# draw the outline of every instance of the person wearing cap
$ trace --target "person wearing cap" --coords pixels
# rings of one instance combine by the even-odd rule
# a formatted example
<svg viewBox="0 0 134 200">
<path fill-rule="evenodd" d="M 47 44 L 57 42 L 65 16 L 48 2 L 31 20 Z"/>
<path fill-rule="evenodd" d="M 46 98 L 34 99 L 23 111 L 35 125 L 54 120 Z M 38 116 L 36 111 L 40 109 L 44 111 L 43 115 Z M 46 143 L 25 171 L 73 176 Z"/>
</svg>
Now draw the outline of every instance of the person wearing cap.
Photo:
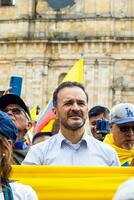
<svg viewBox="0 0 134 200">
<path fill-rule="evenodd" d="M 15 164 L 21 164 L 21 163 L 25 157 L 29 149 L 27 144 L 26 143 L 25 135 L 32 125 L 31 120 L 30 113 L 28 108 L 22 99 L 18 96 L 14 94 L 7 94 L 0 97 L 0 110 L 1 110 L 9 115 L 9 116 L 15 124 L 18 129 L 18 135 L 15 142 L 13 151 L 14 153 L 14 160 L 16 160 Z"/>
<path fill-rule="evenodd" d="M 106 135 L 104 142 L 105 142 L 111 145 L 116 151 L 118 155 L 122 166 L 134 166 L 134 104 L 128 103 L 121 103 L 119 104 L 118 104 L 111 109 L 110 116 L 110 124 L 111 130 L 110 134 Z"/>
<path fill-rule="evenodd" d="M 115 194 L 112 200 L 134 200 L 134 178 L 130 178 L 128 179 L 120 185 Z"/>
<path fill-rule="evenodd" d="M 9 180 L 9 178 L 12 168 L 11 164 L 13 164 L 12 157 L 12 147 L 14 144 L 18 135 L 18 130 L 14 123 L 12 121 L 10 117 L 5 113 L 1 111 L 0 112 L 0 200 L 36 200 L 38 199 L 36 194 L 34 190 L 30 187 L 32 186 L 25 185 L 18 182 Z"/>
</svg>

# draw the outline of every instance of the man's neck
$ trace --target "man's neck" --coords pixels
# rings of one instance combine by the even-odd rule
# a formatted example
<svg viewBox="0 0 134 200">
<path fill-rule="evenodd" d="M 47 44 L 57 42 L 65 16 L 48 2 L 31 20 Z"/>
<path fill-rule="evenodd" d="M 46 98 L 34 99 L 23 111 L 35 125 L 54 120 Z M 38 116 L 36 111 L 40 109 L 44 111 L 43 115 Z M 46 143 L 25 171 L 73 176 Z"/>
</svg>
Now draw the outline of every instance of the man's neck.
<svg viewBox="0 0 134 200">
<path fill-rule="evenodd" d="M 83 136 L 84 132 L 84 128 L 83 127 L 77 130 L 73 131 L 74 130 L 69 130 L 64 127 L 61 127 L 61 132 L 65 138 L 71 142 L 72 144 L 76 144 L 80 141 Z"/>
</svg>

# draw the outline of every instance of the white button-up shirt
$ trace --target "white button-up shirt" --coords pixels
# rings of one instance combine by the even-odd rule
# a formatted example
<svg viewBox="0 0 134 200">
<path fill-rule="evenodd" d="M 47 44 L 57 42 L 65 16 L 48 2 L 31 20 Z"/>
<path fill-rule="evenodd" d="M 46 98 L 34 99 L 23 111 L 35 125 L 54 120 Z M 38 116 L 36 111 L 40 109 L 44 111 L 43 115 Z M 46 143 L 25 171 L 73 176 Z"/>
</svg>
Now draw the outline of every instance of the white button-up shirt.
<svg viewBox="0 0 134 200">
<path fill-rule="evenodd" d="M 22 163 L 24 165 L 42 165 L 63 166 L 120 166 L 120 163 L 117 154 L 114 149 L 107 144 L 103 143 L 104 142 L 99 141 L 92 136 L 85 133 L 84 134 L 81 140 L 77 144 L 73 144 L 64 137 L 62 133 L 58 133 L 47 140 L 32 146 L 29 151 L 27 155 Z"/>
</svg>

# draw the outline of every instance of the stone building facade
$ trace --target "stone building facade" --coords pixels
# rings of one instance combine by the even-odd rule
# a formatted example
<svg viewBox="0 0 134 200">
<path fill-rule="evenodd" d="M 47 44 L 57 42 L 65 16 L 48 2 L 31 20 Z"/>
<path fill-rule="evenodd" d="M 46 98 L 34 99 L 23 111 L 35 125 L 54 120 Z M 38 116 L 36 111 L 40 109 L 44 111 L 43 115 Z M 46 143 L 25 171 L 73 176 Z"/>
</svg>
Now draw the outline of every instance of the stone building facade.
<svg viewBox="0 0 134 200">
<path fill-rule="evenodd" d="M 108 106 L 110 109 L 112 105 L 121 102 L 129 102 L 134 103 L 134 16 L 134 0 L 128 0 L 77 0 L 69 1 L 70 5 L 63 6 L 60 0 L 15 0 L 13 1 L 9 0 L 10 4 L 2 5 L 2 0 L 0 2 L 0 78 L 0 90 L 8 88 L 9 80 L 12 75 L 23 76 L 23 85 L 22 96 L 30 107 L 39 104 L 43 109 L 48 102 L 55 88 L 58 84 L 60 79 L 67 73 L 72 66 L 80 57 L 83 52 L 85 62 L 84 69 L 84 76 L 86 89 L 89 95 L 89 107 L 100 104 Z M 54 2 L 55 8 L 50 4 Z M 61 4 L 60 8 L 55 7 Z"/>
</svg>

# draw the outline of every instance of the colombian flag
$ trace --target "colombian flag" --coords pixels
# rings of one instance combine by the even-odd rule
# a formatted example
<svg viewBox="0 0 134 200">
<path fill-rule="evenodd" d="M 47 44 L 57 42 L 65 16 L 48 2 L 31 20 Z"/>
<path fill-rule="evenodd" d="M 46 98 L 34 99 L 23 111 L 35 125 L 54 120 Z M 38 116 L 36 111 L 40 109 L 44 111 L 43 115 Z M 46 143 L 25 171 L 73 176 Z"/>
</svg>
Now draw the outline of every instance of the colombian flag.
<svg viewBox="0 0 134 200">
<path fill-rule="evenodd" d="M 38 120 L 35 128 L 35 132 L 41 132 L 46 131 L 47 133 L 47 131 L 51 132 L 52 130 L 55 119 L 55 115 L 52 110 L 53 106 L 53 103 L 51 99 L 43 113 L 39 118 L 39 120 Z M 62 82 L 65 82 L 70 81 L 82 83 L 84 82 L 83 75 L 83 67 L 84 61 L 85 60 L 81 59 L 79 60 L 78 60 L 70 70 L 63 80 Z"/>
</svg>

